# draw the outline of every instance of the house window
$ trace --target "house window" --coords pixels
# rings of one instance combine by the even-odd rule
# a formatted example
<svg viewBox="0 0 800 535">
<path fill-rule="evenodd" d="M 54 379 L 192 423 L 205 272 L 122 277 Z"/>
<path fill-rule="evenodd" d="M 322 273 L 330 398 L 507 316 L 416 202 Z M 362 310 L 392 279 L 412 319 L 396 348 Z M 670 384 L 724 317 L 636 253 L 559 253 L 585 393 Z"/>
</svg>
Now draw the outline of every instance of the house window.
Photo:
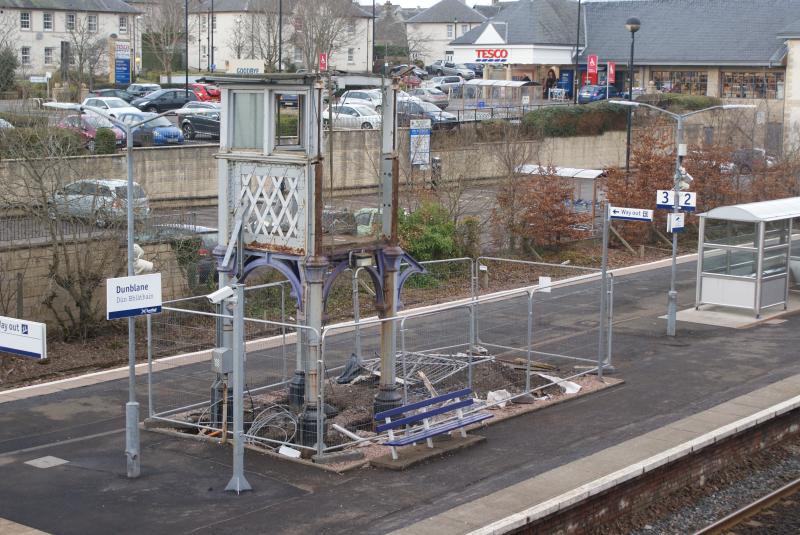
<svg viewBox="0 0 800 535">
<path fill-rule="evenodd" d="M 76 20 L 76 15 L 73 13 L 67 13 L 66 16 L 65 23 L 67 32 L 68 31 L 73 31 L 75 30 Z"/>
<path fill-rule="evenodd" d="M 68 57 L 68 61 L 70 66 L 75 66 L 76 64 L 76 58 L 75 56 L 70 49 Z"/>
<path fill-rule="evenodd" d="M 55 48 L 50 47 L 46 47 L 44 50 L 44 61 L 45 65 L 54 65 Z"/>
<path fill-rule="evenodd" d="M 43 30 L 46 31 L 53 31 L 53 13 L 43 13 Z"/>
<path fill-rule="evenodd" d="M 24 65 L 30 65 L 31 63 L 31 48 L 29 47 L 22 47 L 21 50 L 21 64 Z"/>
<path fill-rule="evenodd" d="M 294 50 L 293 59 L 294 63 L 299 63 L 303 61 L 303 58 L 302 49 L 298 47 L 295 47 Z"/>
<path fill-rule="evenodd" d="M 348 63 L 354 63 L 354 48 L 348 48 L 347 53 L 347 59 Z"/>
<path fill-rule="evenodd" d="M 461 29 L 462 35 L 468 32 L 469 30 L 469 28 L 467 24 L 462 24 Z"/>
<path fill-rule="evenodd" d="M 31 12 L 20 12 L 20 28 L 23 30 L 31 30 Z"/>
<path fill-rule="evenodd" d="M 128 20 L 127 16 L 119 16 L 119 33 L 127 33 L 128 29 Z"/>
<path fill-rule="evenodd" d="M 652 74 L 652 79 L 657 89 L 662 92 L 677 93 L 696 95 L 707 95 L 707 90 L 708 76 L 707 71 L 654 71 Z"/>
<path fill-rule="evenodd" d="M 447 27 L 447 36 L 448 38 L 452 38 L 453 37 L 454 25 L 452 24 L 448 24 Z"/>
<path fill-rule="evenodd" d="M 202 45 L 201 48 L 201 53 L 204 58 L 207 54 L 207 47 L 206 45 Z"/>
<path fill-rule="evenodd" d="M 724 98 L 774 99 L 783 99 L 784 72 L 763 71 L 761 72 L 722 72 L 720 77 L 722 86 L 720 96 Z"/>
<path fill-rule="evenodd" d="M 202 32 L 206 32 L 207 30 L 207 16 L 200 16 L 200 31 Z"/>
<path fill-rule="evenodd" d="M 217 17 L 216 15 L 212 15 L 212 31 L 216 31 L 217 27 Z"/>
<path fill-rule="evenodd" d="M 87 16 L 87 27 L 89 32 L 97 32 L 98 30 L 98 19 L 97 15 L 95 15 L 91 14 Z"/>
<path fill-rule="evenodd" d="M 349 20 L 348 23 L 348 34 L 352 36 L 353 35 L 355 35 L 356 31 L 356 25 L 355 20 Z"/>
</svg>

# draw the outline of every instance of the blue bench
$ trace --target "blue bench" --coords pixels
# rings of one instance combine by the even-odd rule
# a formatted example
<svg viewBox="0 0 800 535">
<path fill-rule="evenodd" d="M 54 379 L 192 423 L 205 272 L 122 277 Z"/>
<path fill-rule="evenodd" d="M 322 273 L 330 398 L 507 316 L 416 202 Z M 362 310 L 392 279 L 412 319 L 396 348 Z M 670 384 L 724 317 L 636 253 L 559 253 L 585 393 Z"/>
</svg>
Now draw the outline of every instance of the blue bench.
<svg viewBox="0 0 800 535">
<path fill-rule="evenodd" d="M 471 389 L 468 388 L 381 412 L 374 416 L 377 423 L 376 432 L 381 433 L 388 430 L 389 440 L 382 445 L 390 446 L 393 460 L 398 460 L 397 447 L 411 444 L 425 440 L 429 448 L 433 448 L 432 437 L 453 431 L 460 430 L 462 437 L 466 438 L 465 426 L 491 418 L 494 415 L 487 413 L 475 413 L 465 416 L 462 410 L 474 403 Z M 438 415 L 442 415 L 455 412 L 455 419 L 448 419 L 431 424 L 431 418 Z M 418 425 L 411 427 L 400 437 L 395 436 L 395 429 L 406 426 L 410 426 L 422 422 L 422 428 Z M 444 405 L 414 414 L 403 416 L 408 413 L 436 405 L 440 403 Z"/>
</svg>

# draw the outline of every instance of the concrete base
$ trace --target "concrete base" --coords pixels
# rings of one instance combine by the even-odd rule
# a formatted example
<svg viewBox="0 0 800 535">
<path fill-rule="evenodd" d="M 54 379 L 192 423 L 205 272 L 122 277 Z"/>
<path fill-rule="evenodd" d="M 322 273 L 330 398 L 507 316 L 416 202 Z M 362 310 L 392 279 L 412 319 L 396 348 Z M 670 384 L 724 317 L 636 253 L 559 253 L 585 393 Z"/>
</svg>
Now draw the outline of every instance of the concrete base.
<svg viewBox="0 0 800 535">
<path fill-rule="evenodd" d="M 364 458 L 364 456 L 362 452 L 355 450 L 347 450 L 338 452 L 328 453 L 320 455 L 313 455 L 311 458 L 314 463 L 319 464 L 331 464 L 354 461 L 360 460 Z"/>
<path fill-rule="evenodd" d="M 697 310 L 693 307 L 678 312 L 676 317 L 678 321 L 728 328 L 739 329 L 751 327 L 785 315 L 800 311 L 800 298 L 795 295 L 791 295 L 786 309 L 781 305 L 769 308 L 763 309 L 758 319 L 752 310 L 740 309 L 714 305 L 703 305 Z M 660 318 L 665 319 L 666 315 Z"/>
<path fill-rule="evenodd" d="M 460 434 L 455 437 L 444 435 L 438 437 L 434 437 L 434 448 L 428 448 L 424 441 L 418 444 L 404 447 L 398 449 L 399 460 L 393 460 L 387 446 L 387 454 L 372 460 L 369 463 L 375 467 L 393 470 L 404 470 L 410 467 L 433 457 L 440 456 L 450 452 L 465 448 L 481 442 L 485 441 L 485 437 L 477 435 L 469 435 L 465 438 L 461 438 Z"/>
</svg>

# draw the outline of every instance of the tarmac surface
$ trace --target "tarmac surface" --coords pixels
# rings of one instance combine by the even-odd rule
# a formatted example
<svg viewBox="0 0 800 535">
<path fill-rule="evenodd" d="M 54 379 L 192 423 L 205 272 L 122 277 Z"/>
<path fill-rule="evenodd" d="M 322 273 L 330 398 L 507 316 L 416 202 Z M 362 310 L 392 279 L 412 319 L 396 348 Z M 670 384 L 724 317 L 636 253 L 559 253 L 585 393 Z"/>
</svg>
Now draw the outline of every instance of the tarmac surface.
<svg viewBox="0 0 800 535">
<path fill-rule="evenodd" d="M 125 478 L 123 405 L 127 398 L 126 381 L 118 380 L 0 404 L 0 518 L 51 533 L 202 533 L 222 530 L 228 533 L 385 533 L 430 517 L 681 419 L 800 372 L 797 348 L 800 342 L 800 315 L 742 330 L 679 322 L 677 338 L 671 339 L 664 334 L 668 267 L 619 277 L 615 289 L 615 319 L 613 363 L 626 384 L 491 426 L 479 432 L 488 439 L 482 444 L 401 472 L 365 469 L 339 475 L 249 452 L 245 460 L 246 475 L 254 491 L 237 496 L 222 492 L 231 475 L 231 448 L 142 431 L 142 476 L 135 481 Z M 680 309 L 693 305 L 695 263 L 680 264 L 678 272 Z M 24 463 L 49 455 L 69 462 L 48 468 L 38 468 Z M 576 351 L 584 351 L 588 341 L 579 332 L 573 341 Z M 508 323 L 508 338 L 518 337 L 514 323 Z M 577 305 L 570 322 L 587 313 Z M 164 378 L 159 386 L 167 389 L 176 378 Z M 140 386 L 139 399 L 146 402 L 146 391 Z M 495 329 L 502 329 L 501 316 Z"/>
</svg>

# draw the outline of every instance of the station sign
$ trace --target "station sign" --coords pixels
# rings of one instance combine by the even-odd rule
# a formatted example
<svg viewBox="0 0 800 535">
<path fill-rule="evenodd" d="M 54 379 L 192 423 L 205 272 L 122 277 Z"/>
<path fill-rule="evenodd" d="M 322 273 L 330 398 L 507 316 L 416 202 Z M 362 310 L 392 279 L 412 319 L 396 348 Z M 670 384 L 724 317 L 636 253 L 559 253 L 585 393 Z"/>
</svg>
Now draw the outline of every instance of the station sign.
<svg viewBox="0 0 800 535">
<path fill-rule="evenodd" d="M 106 293 L 107 297 L 107 320 L 142 315 L 160 313 L 162 305 L 161 273 L 150 274 L 107 279 Z"/>
<path fill-rule="evenodd" d="M 508 61 L 509 54 L 509 50 L 505 48 L 479 48 L 475 50 L 476 63 L 504 63 Z"/>
<path fill-rule="evenodd" d="M 46 348 L 46 324 L 8 317 L 0 316 L 0 351 L 38 360 L 47 359 Z"/>
<path fill-rule="evenodd" d="M 685 218 L 686 214 L 681 212 L 675 213 L 670 213 L 667 223 L 667 232 L 683 232 L 685 229 Z"/>
<path fill-rule="evenodd" d="M 120 85 L 129 84 L 131 81 L 131 45 L 127 42 L 116 42 L 114 50 L 114 77 L 115 83 Z"/>
<path fill-rule="evenodd" d="M 653 210 L 636 208 L 619 207 L 608 205 L 609 219 L 637 221 L 653 221 Z"/>
<path fill-rule="evenodd" d="M 426 168 L 430 163 L 431 119 L 414 119 L 410 121 L 410 160 L 412 165 L 418 165 Z"/>
<path fill-rule="evenodd" d="M 675 194 L 674 190 L 657 190 L 657 195 L 656 204 L 658 208 L 667 209 L 673 209 L 675 204 Z M 678 196 L 679 208 L 680 208 L 686 211 L 695 211 L 697 203 L 697 196 L 696 192 L 679 192 Z"/>
</svg>

